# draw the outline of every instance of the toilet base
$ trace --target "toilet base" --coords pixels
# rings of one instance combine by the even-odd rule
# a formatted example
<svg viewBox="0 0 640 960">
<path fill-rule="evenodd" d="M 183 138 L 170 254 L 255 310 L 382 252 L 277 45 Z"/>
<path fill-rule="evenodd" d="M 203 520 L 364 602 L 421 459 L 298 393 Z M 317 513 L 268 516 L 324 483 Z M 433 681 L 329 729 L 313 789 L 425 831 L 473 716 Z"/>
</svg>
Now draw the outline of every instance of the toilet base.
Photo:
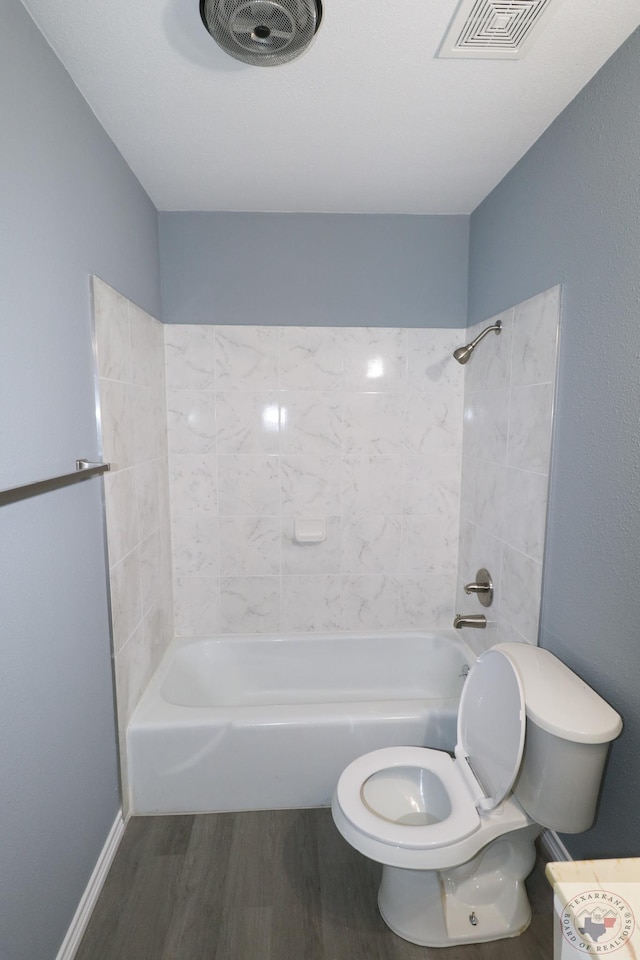
<svg viewBox="0 0 640 960">
<path fill-rule="evenodd" d="M 532 917 L 524 881 L 533 868 L 536 857 L 534 841 L 541 828 L 534 824 L 514 834 L 493 841 L 471 860 L 460 866 L 441 871 L 412 870 L 384 865 L 378 900 L 380 912 L 387 926 L 400 937 L 415 944 L 433 947 L 482 942 L 517 936 L 527 928 Z"/>
</svg>

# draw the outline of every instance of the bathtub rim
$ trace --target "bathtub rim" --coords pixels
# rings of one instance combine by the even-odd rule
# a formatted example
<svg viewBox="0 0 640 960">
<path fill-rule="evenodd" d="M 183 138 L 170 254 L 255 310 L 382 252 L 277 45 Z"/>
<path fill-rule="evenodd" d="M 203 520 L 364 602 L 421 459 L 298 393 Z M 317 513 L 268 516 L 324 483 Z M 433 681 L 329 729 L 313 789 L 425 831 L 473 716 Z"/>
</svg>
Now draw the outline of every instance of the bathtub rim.
<svg viewBox="0 0 640 960">
<path fill-rule="evenodd" d="M 164 698 L 161 692 L 163 682 L 172 665 L 173 658 L 177 650 L 209 641 L 235 643 L 257 642 L 266 646 L 287 640 L 306 645 L 322 641 L 377 640 L 384 639 L 391 642 L 395 639 L 418 640 L 433 637 L 451 642 L 463 657 L 463 661 L 471 665 L 477 657 L 462 637 L 450 628 L 434 628 L 429 630 L 323 633 L 304 634 L 300 633 L 224 634 L 202 637 L 175 637 L 163 655 L 129 720 L 128 728 L 154 725 L 181 726 L 225 719 L 239 725 L 254 725 L 259 718 L 265 724 L 291 722 L 292 716 L 316 717 L 325 721 L 336 714 L 336 708 L 344 714 L 348 709 L 350 714 L 361 717 L 383 714 L 391 719 L 412 716 L 422 711 L 426 704 L 450 709 L 453 704 L 457 706 L 460 696 L 410 699 L 395 699 L 352 701 L 339 700 L 316 703 L 198 706 L 172 703 Z"/>
</svg>

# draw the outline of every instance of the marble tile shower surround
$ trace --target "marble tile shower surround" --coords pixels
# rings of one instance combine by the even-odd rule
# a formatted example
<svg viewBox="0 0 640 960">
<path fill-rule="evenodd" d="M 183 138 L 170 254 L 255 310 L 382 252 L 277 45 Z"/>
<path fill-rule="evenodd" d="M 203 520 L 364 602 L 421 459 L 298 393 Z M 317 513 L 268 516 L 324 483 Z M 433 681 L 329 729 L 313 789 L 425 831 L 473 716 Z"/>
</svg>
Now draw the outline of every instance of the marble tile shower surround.
<svg viewBox="0 0 640 960">
<path fill-rule="evenodd" d="M 180 636 L 283 631 L 322 631 L 450 626 L 453 611 L 457 568 L 464 370 L 452 360 L 452 351 L 467 335 L 464 330 L 165 325 L 169 461 L 176 633 Z M 301 545 L 294 540 L 295 517 L 324 518 L 327 538 L 323 543 Z"/>
<path fill-rule="evenodd" d="M 118 710 L 126 797 L 126 759 L 122 734 L 132 711 L 174 631 L 181 636 L 252 631 L 377 630 L 450 625 L 455 606 L 463 612 L 480 612 L 478 602 L 461 591 L 480 565 L 489 565 L 498 588 L 487 631 L 464 631 L 467 639 L 481 649 L 506 635 L 536 642 L 541 580 L 559 297 L 558 287 L 502 314 L 503 334 L 484 341 L 466 368 L 454 363 L 451 352 L 485 325 L 467 330 L 163 326 L 96 278 L 94 299 L 104 455 L 114 466 L 105 480 Z M 295 517 L 324 517 L 328 536 L 322 544 L 300 545 L 292 541 Z"/>
<path fill-rule="evenodd" d="M 502 319 L 503 327 L 501 336 L 488 335 L 466 366 L 465 383 L 462 482 L 460 512 L 459 566 L 456 605 L 458 612 L 486 614 L 490 623 L 485 631 L 465 629 L 465 636 L 478 653 L 500 640 L 518 639 L 537 644 L 542 581 L 542 569 L 546 516 L 561 289 L 559 285 L 467 330 L 469 340 L 488 324 Z M 496 590 L 493 606 L 485 611 L 474 597 L 463 594 L 463 585 L 474 579 L 478 567 L 487 567 L 492 574 Z"/>
<path fill-rule="evenodd" d="M 126 804 L 126 726 L 140 696 L 173 635 L 173 616 L 163 330 L 161 324 L 95 276 L 92 283 L 103 458 L 111 463 L 111 471 L 104 477 L 117 707 L 124 800 Z"/>
</svg>

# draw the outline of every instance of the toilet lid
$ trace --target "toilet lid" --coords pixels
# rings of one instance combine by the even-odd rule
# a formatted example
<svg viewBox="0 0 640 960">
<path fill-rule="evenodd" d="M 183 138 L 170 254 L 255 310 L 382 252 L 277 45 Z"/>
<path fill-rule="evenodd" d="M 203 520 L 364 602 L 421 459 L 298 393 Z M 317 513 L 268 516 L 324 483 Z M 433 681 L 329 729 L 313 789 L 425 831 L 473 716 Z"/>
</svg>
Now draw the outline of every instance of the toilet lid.
<svg viewBox="0 0 640 960">
<path fill-rule="evenodd" d="M 478 804 L 484 809 L 492 809 L 501 803 L 511 790 L 519 770 L 523 752 L 525 728 L 525 706 L 523 686 L 516 668 L 508 657 L 496 650 L 489 650 L 482 654 L 472 667 L 465 681 L 459 707 L 456 754 L 462 762 L 467 761 L 486 798 Z"/>
</svg>

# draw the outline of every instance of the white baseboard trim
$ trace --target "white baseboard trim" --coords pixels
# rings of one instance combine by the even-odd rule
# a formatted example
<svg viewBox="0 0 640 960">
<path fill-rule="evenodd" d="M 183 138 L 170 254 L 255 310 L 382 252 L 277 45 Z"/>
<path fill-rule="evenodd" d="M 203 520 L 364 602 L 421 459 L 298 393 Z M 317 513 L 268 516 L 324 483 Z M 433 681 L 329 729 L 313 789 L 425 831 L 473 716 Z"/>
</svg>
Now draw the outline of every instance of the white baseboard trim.
<svg viewBox="0 0 640 960">
<path fill-rule="evenodd" d="M 547 862 L 572 861 L 572 857 L 556 833 L 545 828 L 540 835 L 539 842 Z"/>
<path fill-rule="evenodd" d="M 73 960 L 85 931 L 124 832 L 126 826 L 120 810 L 110 831 L 66 935 L 55 960 Z"/>
</svg>

